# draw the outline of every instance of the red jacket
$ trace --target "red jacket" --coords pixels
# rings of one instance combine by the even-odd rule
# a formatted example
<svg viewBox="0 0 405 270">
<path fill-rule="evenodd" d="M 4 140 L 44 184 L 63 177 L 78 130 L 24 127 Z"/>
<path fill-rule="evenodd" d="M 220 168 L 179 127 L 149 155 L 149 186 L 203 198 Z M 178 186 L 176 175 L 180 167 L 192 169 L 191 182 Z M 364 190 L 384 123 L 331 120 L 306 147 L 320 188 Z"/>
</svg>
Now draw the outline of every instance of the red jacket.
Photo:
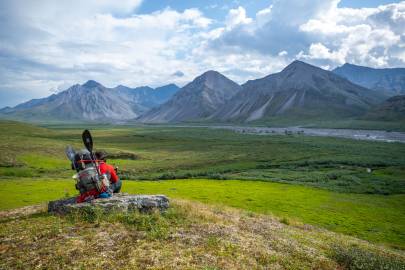
<svg viewBox="0 0 405 270">
<path fill-rule="evenodd" d="M 98 196 L 102 193 L 106 191 L 106 190 L 104 187 L 103 190 L 100 192 L 96 189 L 91 190 L 84 193 L 80 195 L 76 198 L 76 202 L 79 203 L 85 202 L 85 201 L 94 199 L 98 198 Z"/>
<path fill-rule="evenodd" d="M 116 183 L 119 179 L 117 175 L 113 166 L 105 163 L 106 162 L 100 162 L 99 165 L 99 169 L 101 174 L 110 174 L 111 177 L 110 180 L 111 183 Z"/>
</svg>

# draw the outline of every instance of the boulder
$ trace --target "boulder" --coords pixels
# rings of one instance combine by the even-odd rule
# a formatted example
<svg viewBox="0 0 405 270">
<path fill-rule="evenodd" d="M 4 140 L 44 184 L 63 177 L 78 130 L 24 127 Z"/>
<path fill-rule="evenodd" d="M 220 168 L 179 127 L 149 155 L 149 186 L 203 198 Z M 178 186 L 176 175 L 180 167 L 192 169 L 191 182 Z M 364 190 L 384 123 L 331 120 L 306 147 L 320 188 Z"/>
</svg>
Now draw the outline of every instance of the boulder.
<svg viewBox="0 0 405 270">
<path fill-rule="evenodd" d="M 109 198 L 103 198 L 95 199 L 89 202 L 80 203 L 76 203 L 76 197 L 75 197 L 48 202 L 48 213 L 66 214 L 77 211 L 91 209 L 100 209 L 107 213 L 112 210 L 116 211 L 127 212 L 133 211 L 150 212 L 154 210 L 165 211 L 169 206 L 169 199 L 164 195 L 131 195 L 121 193 L 115 194 Z"/>
</svg>

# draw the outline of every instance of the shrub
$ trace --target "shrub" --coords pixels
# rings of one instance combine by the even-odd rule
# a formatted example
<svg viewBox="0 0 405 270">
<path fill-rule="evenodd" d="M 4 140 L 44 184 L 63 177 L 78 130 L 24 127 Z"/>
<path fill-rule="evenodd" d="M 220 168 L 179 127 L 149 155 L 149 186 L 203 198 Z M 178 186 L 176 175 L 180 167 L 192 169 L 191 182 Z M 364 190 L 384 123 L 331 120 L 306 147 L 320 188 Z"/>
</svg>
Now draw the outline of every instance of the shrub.
<svg viewBox="0 0 405 270">
<path fill-rule="evenodd" d="M 290 222 L 288 218 L 284 217 L 280 219 L 280 222 L 287 225 L 290 225 Z"/>
<path fill-rule="evenodd" d="M 167 173 L 163 174 L 157 177 L 157 179 L 162 180 L 166 180 L 175 179 L 177 178 L 175 174 L 171 173 Z"/>
<path fill-rule="evenodd" d="M 327 174 L 327 178 L 331 180 L 335 180 L 339 177 L 338 176 L 336 173 L 332 172 L 331 172 Z"/>
<path fill-rule="evenodd" d="M 342 266 L 348 269 L 353 270 L 361 269 L 388 270 L 405 269 L 405 260 L 394 256 L 386 254 L 382 252 L 375 252 L 368 250 L 366 250 L 358 246 L 345 247 L 339 246 L 334 246 L 332 249 L 332 258 L 338 262 Z"/>
</svg>

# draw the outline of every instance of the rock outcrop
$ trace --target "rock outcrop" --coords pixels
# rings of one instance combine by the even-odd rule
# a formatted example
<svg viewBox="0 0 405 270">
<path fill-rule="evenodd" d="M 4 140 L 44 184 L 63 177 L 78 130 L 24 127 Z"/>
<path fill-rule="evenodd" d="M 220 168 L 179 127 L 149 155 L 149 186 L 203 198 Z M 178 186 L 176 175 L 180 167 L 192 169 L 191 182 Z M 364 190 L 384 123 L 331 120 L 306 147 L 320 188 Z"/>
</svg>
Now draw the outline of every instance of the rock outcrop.
<svg viewBox="0 0 405 270">
<path fill-rule="evenodd" d="M 100 209 L 106 212 L 113 211 L 111 210 L 126 212 L 134 211 L 149 212 L 154 210 L 165 211 L 169 206 L 169 199 L 164 195 L 138 195 L 118 194 L 114 194 L 114 197 L 103 199 L 96 199 L 89 202 L 81 203 L 78 204 L 75 197 L 53 201 L 50 201 L 48 205 L 48 213 L 66 214 L 81 210 L 92 209 Z"/>
</svg>

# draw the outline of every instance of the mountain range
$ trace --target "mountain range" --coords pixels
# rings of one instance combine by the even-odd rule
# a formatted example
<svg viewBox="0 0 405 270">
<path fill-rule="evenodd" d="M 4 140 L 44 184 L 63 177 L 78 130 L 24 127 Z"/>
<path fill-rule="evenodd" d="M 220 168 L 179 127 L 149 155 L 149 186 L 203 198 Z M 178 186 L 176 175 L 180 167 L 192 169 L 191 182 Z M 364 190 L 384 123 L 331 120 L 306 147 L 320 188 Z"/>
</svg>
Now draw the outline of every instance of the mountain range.
<svg viewBox="0 0 405 270">
<path fill-rule="evenodd" d="M 28 120 L 29 121 L 46 121 L 50 120 L 69 121 L 99 121 L 111 122 L 124 121 L 136 118 L 147 111 L 167 101 L 179 89 L 176 85 L 171 84 L 161 87 L 155 89 L 148 87 L 129 88 L 121 85 L 114 88 L 108 88 L 93 80 L 90 80 L 81 85 L 77 84 L 72 86 L 66 90 L 43 99 L 34 99 L 11 108 L 7 107 L 0 111 L 0 115 L 7 118 Z"/>
<path fill-rule="evenodd" d="M 334 73 L 364 87 L 384 93 L 388 96 L 391 96 L 405 94 L 405 68 L 394 68 L 376 69 L 368 67 L 360 66 L 355 65 L 346 63 L 346 64 L 333 70 Z"/>
<path fill-rule="evenodd" d="M 379 95 L 367 89 L 353 83 L 333 73 L 300 61 L 294 61 L 279 73 L 273 74 L 260 79 L 248 81 L 242 86 L 243 90 L 236 95 L 218 111 L 211 117 L 223 121 L 230 121 L 235 120 L 244 122 L 279 116 L 301 118 L 325 118 L 348 117 L 360 115 L 365 112 L 373 105 L 378 103 L 381 99 Z"/>
<path fill-rule="evenodd" d="M 340 119 L 366 117 L 375 118 L 381 114 L 387 114 L 389 119 L 403 119 L 401 106 L 405 106 L 401 98 L 385 99 L 405 92 L 405 80 L 404 69 L 375 69 L 347 64 L 330 71 L 299 61 L 294 61 L 280 72 L 239 85 L 216 71 L 208 71 L 197 77 L 191 82 L 180 88 L 173 84 L 154 89 L 147 86 L 132 88 L 121 85 L 114 88 L 108 88 L 97 82 L 91 80 L 81 85 L 77 84 L 61 92 L 42 99 L 34 99 L 11 108 L 0 109 L 0 117 L 33 121 L 79 121 L 116 122 L 136 121 L 146 123 L 166 123 L 194 121 L 233 122 L 265 121 L 274 118 L 313 119 Z"/>
</svg>

